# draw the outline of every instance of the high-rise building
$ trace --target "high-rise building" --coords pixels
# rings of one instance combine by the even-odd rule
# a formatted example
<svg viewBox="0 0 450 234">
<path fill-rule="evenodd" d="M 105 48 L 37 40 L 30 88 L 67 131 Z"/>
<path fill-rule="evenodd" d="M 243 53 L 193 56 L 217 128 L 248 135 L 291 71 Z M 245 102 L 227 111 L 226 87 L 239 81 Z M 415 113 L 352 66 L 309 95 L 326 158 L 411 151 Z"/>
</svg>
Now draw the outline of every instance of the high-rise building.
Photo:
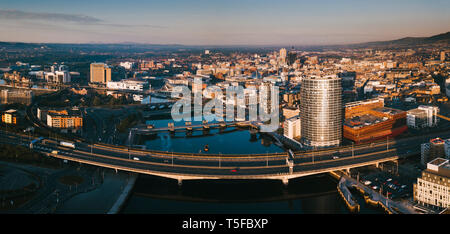
<svg viewBox="0 0 450 234">
<path fill-rule="evenodd" d="M 302 140 L 306 146 L 313 147 L 322 147 L 335 146 L 340 144 L 342 139 L 342 115 L 343 110 L 342 103 L 342 94 L 341 79 L 336 76 L 326 76 L 324 77 L 308 77 L 302 80 L 301 89 L 300 113 L 302 117 L 301 124 L 301 132 Z"/>
<path fill-rule="evenodd" d="M 446 57 L 446 52 L 444 51 L 443 50 L 440 54 L 440 61 L 443 61 L 441 62 L 445 61 Z"/>
<path fill-rule="evenodd" d="M 343 99 L 344 103 L 354 101 L 356 100 L 356 91 L 355 86 L 356 76 L 356 72 L 343 72 L 338 74 L 338 76 L 342 79 Z"/>
<path fill-rule="evenodd" d="M 422 176 L 419 178 L 417 178 L 417 183 L 413 183 L 413 197 L 415 201 L 422 205 L 435 208 L 441 208 L 445 209 L 450 207 L 450 164 L 448 160 L 441 158 L 437 158 L 427 164 L 427 169 L 422 172 Z"/>
<path fill-rule="evenodd" d="M 107 64 L 101 63 L 91 63 L 90 68 L 90 82 L 93 83 L 102 83 L 106 84 L 109 81 L 111 81 L 111 68 L 106 65 Z"/>
<path fill-rule="evenodd" d="M 290 66 L 294 64 L 297 59 L 297 53 L 294 51 L 289 51 L 287 57 L 287 64 Z"/>
<path fill-rule="evenodd" d="M 286 63 L 287 51 L 285 48 L 281 48 L 283 49 L 280 49 L 279 53 L 280 55 L 279 54 L 280 59 L 283 64 Z"/>
</svg>

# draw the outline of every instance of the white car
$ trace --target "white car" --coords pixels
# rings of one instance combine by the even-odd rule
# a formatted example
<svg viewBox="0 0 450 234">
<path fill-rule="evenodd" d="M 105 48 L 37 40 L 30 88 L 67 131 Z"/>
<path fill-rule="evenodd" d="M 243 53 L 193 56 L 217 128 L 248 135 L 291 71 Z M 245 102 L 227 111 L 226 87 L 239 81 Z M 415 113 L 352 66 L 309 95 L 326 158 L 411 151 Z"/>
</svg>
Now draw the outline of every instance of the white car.
<svg viewBox="0 0 450 234">
<path fill-rule="evenodd" d="M 140 159 L 136 157 L 134 157 L 133 160 L 139 161 Z"/>
</svg>

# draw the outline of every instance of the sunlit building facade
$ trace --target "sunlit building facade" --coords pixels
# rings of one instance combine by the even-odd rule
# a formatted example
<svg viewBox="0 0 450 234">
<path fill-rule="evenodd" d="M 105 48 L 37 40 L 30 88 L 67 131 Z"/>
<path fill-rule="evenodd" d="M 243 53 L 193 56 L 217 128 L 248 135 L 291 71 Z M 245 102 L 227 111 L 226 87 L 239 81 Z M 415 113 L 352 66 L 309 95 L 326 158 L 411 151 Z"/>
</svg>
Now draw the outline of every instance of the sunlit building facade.
<svg viewBox="0 0 450 234">
<path fill-rule="evenodd" d="M 336 76 L 326 76 L 324 77 L 309 77 L 302 80 L 301 91 L 301 102 L 300 106 L 301 122 L 301 134 L 303 143 L 307 146 L 312 147 L 323 147 L 336 146 L 340 144 L 342 139 L 342 114 L 343 110 L 342 103 L 342 96 L 341 79 Z"/>
</svg>

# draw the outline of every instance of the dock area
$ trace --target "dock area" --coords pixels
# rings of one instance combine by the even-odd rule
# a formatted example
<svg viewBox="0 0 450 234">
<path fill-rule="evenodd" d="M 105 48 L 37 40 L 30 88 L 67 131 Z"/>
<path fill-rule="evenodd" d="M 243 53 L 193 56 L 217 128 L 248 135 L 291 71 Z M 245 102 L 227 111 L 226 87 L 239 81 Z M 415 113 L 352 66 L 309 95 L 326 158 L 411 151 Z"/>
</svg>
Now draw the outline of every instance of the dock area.
<svg viewBox="0 0 450 234">
<path fill-rule="evenodd" d="M 413 207 L 409 207 L 404 204 L 394 201 L 371 189 L 347 175 L 342 175 L 337 188 L 341 196 L 344 200 L 348 207 L 352 211 L 359 210 L 359 204 L 357 204 L 356 199 L 352 195 L 349 188 L 354 188 L 363 195 L 365 202 L 370 205 L 382 207 L 388 214 L 417 214 Z"/>
</svg>

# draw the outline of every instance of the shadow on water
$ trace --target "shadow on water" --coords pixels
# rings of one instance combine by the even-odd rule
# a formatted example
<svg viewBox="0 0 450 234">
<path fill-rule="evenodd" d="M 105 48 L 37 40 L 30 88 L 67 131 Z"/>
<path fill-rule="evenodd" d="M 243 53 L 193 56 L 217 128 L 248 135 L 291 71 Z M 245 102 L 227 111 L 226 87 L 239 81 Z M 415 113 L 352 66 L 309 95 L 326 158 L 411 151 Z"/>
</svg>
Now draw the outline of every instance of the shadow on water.
<svg viewBox="0 0 450 234">
<path fill-rule="evenodd" d="M 336 181 L 326 174 L 289 180 L 287 187 L 277 180 L 201 180 L 183 181 L 181 186 L 174 180 L 141 175 L 137 181 L 132 194 L 125 205 L 121 213 L 321 213 L 349 213 L 336 190 Z"/>
</svg>

